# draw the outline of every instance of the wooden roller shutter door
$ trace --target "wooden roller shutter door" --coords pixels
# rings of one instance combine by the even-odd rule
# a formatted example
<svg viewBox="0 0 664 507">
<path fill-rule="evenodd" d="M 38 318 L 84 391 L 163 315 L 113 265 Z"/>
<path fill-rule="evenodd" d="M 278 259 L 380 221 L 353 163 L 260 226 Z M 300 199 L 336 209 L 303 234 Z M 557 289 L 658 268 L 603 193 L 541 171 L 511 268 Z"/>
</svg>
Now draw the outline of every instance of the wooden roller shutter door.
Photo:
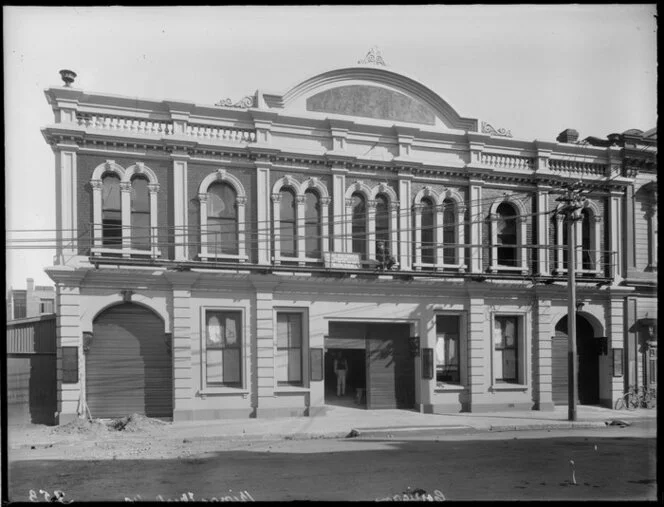
<svg viewBox="0 0 664 507">
<path fill-rule="evenodd" d="M 568 405 L 568 391 L 568 337 L 566 333 L 560 331 L 556 331 L 556 335 L 552 339 L 552 400 L 555 405 Z"/>
<path fill-rule="evenodd" d="M 368 334 L 367 367 L 367 409 L 404 408 L 412 408 L 414 404 L 414 360 L 410 353 L 408 342 L 410 326 L 406 324 L 370 324 Z"/>
<path fill-rule="evenodd" d="M 93 322 L 93 338 L 86 356 L 86 399 L 93 418 L 114 418 L 136 413 L 152 417 L 171 418 L 173 413 L 172 358 L 162 319 L 151 311 L 138 305 L 127 303 L 107 309 Z"/>
</svg>

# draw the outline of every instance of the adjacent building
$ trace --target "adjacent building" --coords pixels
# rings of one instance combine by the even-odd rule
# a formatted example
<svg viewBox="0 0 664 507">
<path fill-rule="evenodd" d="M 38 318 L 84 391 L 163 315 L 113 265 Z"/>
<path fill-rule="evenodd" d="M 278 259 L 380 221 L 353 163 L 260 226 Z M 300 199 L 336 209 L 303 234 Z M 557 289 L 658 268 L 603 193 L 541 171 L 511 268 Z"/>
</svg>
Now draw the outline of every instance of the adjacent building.
<svg viewBox="0 0 664 507">
<path fill-rule="evenodd" d="M 89 411 L 93 417 L 115 417 L 134 412 L 180 420 L 320 414 L 335 400 L 332 358 L 341 352 L 349 361 L 348 390 L 366 408 L 400 408 L 432 413 L 518 409 L 552 410 L 555 404 L 567 404 L 567 235 L 557 201 L 567 184 L 581 180 L 588 191 L 577 230 L 577 329 L 580 403 L 610 405 L 642 372 L 639 339 L 656 319 L 656 254 L 644 260 L 643 249 L 656 249 L 656 220 L 650 212 L 656 200 L 656 144 L 651 134 L 624 133 L 622 143 L 596 147 L 568 129 L 555 141 L 520 139 L 480 119 L 464 117 L 434 91 L 413 78 L 387 67 L 379 54 L 371 52 L 359 64 L 309 77 L 285 92 L 258 91 L 242 100 L 210 104 L 100 94 L 71 87 L 75 73 L 62 71 L 65 86 L 44 91 L 56 119 L 42 130 L 55 155 L 58 245 L 55 265 L 46 270 L 56 284 L 59 423 Z"/>
<path fill-rule="evenodd" d="M 7 297 L 7 321 L 51 314 L 55 313 L 55 288 L 52 286 L 35 286 L 33 278 L 28 278 L 26 282 L 26 289 L 16 289 L 10 288 Z"/>
</svg>

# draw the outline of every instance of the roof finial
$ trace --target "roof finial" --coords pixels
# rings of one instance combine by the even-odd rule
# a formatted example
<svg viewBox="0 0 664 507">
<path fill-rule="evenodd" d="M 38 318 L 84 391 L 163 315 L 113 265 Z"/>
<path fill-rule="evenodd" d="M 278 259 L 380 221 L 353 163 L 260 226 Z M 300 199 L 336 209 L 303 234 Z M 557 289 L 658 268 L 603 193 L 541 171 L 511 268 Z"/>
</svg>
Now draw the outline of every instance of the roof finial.
<svg viewBox="0 0 664 507">
<path fill-rule="evenodd" d="M 369 51 L 363 60 L 358 60 L 358 64 L 364 65 L 369 64 L 386 66 L 386 64 L 382 57 L 381 52 L 376 45 L 369 50 Z"/>
<path fill-rule="evenodd" d="M 67 69 L 64 69 L 59 71 L 61 78 L 64 82 L 65 83 L 64 87 L 71 87 L 71 85 L 74 81 L 77 75 L 75 72 Z"/>
</svg>

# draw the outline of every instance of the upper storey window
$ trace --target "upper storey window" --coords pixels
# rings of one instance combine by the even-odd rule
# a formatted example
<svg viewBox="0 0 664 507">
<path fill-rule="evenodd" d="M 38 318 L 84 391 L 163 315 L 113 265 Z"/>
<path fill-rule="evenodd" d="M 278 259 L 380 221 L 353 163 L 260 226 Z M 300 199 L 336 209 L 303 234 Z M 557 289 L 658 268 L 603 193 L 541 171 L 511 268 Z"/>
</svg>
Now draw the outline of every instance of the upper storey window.
<svg viewBox="0 0 664 507">
<path fill-rule="evenodd" d="M 319 196 L 315 191 L 307 190 L 305 193 L 305 211 L 305 251 L 306 257 L 313 258 L 317 258 L 321 256 L 322 248 L 321 249 L 322 239 L 321 214 L 321 208 Z"/>
<path fill-rule="evenodd" d="M 121 212 L 120 177 L 113 173 L 103 175 L 102 184 L 102 243 L 105 247 L 120 248 L 122 244 L 122 216 Z"/>
<path fill-rule="evenodd" d="M 131 182 L 131 243 L 133 249 L 150 250 L 151 231 L 150 226 L 150 206 L 149 197 L 148 180 L 141 176 L 135 176 Z"/>
<path fill-rule="evenodd" d="M 491 242 L 491 258 L 490 271 L 517 271 L 527 275 L 528 269 L 527 256 L 525 246 L 527 234 L 526 223 L 526 207 L 519 201 L 506 195 L 506 197 L 496 201 L 491 206 L 489 223 Z"/>
<path fill-rule="evenodd" d="M 367 256 L 367 209 L 365 197 L 360 193 L 356 192 L 351 196 L 352 202 L 352 252 L 360 254 L 361 260 L 366 260 Z"/>
<path fill-rule="evenodd" d="M 496 223 L 497 233 L 497 243 L 498 247 L 497 256 L 499 265 L 504 266 L 517 267 L 517 234 L 516 211 L 513 206 L 507 203 L 501 203 L 497 209 L 497 219 Z"/>
<path fill-rule="evenodd" d="M 433 201 L 429 198 L 424 198 L 421 202 L 422 206 L 421 215 L 421 261 L 425 264 L 434 264 L 435 260 L 434 254 L 435 250 L 435 207 Z"/>
<path fill-rule="evenodd" d="M 199 257 L 204 260 L 211 259 L 234 260 L 242 262 L 247 261 L 245 241 L 245 208 L 247 200 L 244 188 L 238 178 L 223 169 L 219 169 L 205 177 L 199 187 L 198 197 L 200 204 L 200 229 L 201 233 Z"/>
<path fill-rule="evenodd" d="M 312 177 L 303 182 L 299 182 L 289 174 L 275 182 L 272 189 L 274 245 L 274 262 L 296 262 L 300 265 L 304 265 L 309 262 L 316 263 L 320 262 L 327 242 L 328 210 L 330 199 L 326 188 L 318 178 Z"/>
<path fill-rule="evenodd" d="M 451 189 L 446 189 L 440 193 L 425 185 L 414 198 L 414 269 L 456 270 L 463 271 L 467 267 L 463 264 L 464 258 L 464 229 L 463 224 L 464 206 L 461 194 Z"/>
<path fill-rule="evenodd" d="M 96 255 L 103 253 L 107 249 L 114 253 L 120 252 L 123 256 L 140 255 L 159 256 L 157 245 L 157 196 L 159 185 L 156 176 L 152 170 L 140 162 L 126 169 L 110 160 L 94 169 L 90 183 L 93 190 L 93 232 L 94 246 L 91 252 Z"/>
<path fill-rule="evenodd" d="M 221 182 L 219 183 L 213 183 L 208 189 L 207 229 L 205 233 L 208 252 L 218 255 L 228 254 L 233 255 L 237 255 L 239 250 L 238 245 L 238 226 L 236 201 L 237 195 L 234 189 L 228 184 Z"/>
</svg>

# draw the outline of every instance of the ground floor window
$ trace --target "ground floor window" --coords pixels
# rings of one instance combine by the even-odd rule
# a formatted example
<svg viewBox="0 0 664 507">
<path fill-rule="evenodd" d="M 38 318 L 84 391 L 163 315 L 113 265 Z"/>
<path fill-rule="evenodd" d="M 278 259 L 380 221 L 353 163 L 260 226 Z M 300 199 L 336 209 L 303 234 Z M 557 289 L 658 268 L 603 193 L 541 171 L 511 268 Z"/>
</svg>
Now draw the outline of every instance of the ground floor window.
<svg viewBox="0 0 664 507">
<path fill-rule="evenodd" d="M 438 315 L 436 318 L 436 381 L 444 383 L 460 384 L 459 332 L 460 328 L 460 317 L 457 315 Z"/>
<path fill-rule="evenodd" d="M 206 314 L 206 378 L 208 386 L 241 387 L 242 382 L 241 346 L 242 342 L 241 327 L 242 311 L 208 310 Z"/>
<path fill-rule="evenodd" d="M 303 385 L 302 368 L 302 346 L 303 338 L 302 313 L 286 312 L 277 312 L 277 349 L 275 369 L 276 378 L 278 385 Z"/>
<path fill-rule="evenodd" d="M 519 316 L 496 316 L 494 320 L 494 378 L 497 383 L 519 383 L 521 379 L 519 377 Z"/>
</svg>

